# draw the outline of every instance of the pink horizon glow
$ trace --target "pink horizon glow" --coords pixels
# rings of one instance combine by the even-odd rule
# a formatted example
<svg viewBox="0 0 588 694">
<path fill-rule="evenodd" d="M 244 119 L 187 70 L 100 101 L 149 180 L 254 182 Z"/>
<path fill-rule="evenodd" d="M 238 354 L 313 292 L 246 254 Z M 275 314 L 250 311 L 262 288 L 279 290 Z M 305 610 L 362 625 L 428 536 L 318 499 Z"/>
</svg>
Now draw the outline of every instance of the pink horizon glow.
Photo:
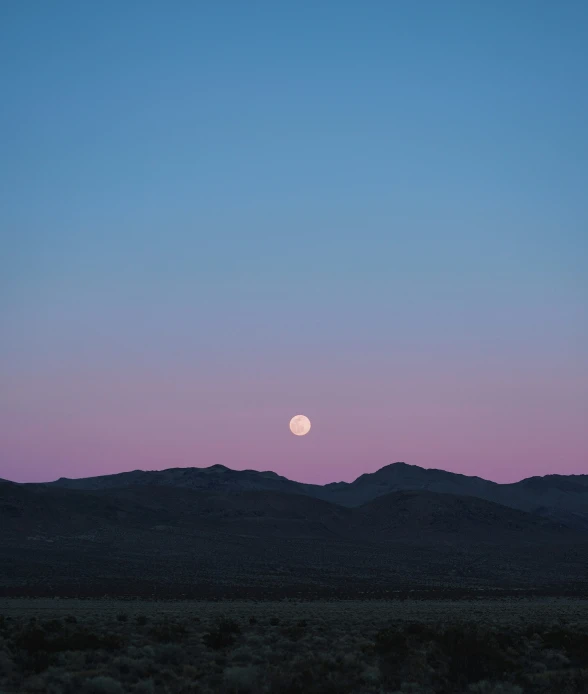
<svg viewBox="0 0 588 694">
<path fill-rule="evenodd" d="M 137 369 L 117 378 L 115 373 L 64 378 L 61 374 L 43 378 L 39 374 L 7 380 L 0 427 L 2 446 L 0 477 L 19 482 L 46 482 L 62 477 L 87 477 L 140 469 L 222 465 L 235 469 L 271 470 L 296 481 L 321 484 L 351 480 L 397 461 L 429 468 L 437 468 L 505 483 L 536 475 L 555 474 L 585 474 L 588 436 L 583 425 L 586 410 L 583 384 L 568 370 L 539 373 L 532 368 L 501 376 L 497 370 L 477 371 L 470 366 L 460 365 L 440 371 L 413 360 L 411 368 L 381 377 L 377 361 L 358 375 L 336 371 L 276 381 L 270 377 L 257 380 L 250 375 L 222 380 L 219 373 L 184 378 L 177 374 L 147 374 Z M 287 426 L 292 415 L 299 413 L 309 416 L 313 427 L 306 437 L 294 437 Z"/>
</svg>

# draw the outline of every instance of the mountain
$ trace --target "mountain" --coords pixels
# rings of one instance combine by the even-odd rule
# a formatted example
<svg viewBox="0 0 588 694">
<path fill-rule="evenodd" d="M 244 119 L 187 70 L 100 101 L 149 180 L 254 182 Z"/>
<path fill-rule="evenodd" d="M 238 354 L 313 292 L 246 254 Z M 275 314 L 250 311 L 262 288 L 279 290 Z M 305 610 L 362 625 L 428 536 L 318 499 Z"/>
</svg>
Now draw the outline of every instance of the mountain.
<svg viewBox="0 0 588 694">
<path fill-rule="evenodd" d="M 230 492 L 236 491 L 257 490 L 280 491 L 320 497 L 322 487 L 319 485 L 305 484 L 292 481 L 271 471 L 260 472 L 252 470 L 233 470 L 222 465 L 214 465 L 207 468 L 172 468 L 160 471 L 144 471 L 138 470 L 102 476 L 75 479 L 61 478 L 54 482 L 47 483 L 47 485 L 71 489 L 86 490 L 106 489 L 133 486 L 169 486 L 210 491 L 214 490 Z"/>
<path fill-rule="evenodd" d="M 455 544 L 468 545 L 480 543 L 488 543 L 497 545 L 530 544 L 546 544 L 570 539 L 588 541 L 588 537 L 563 525 L 533 514 L 513 509 L 475 497 L 418 490 L 394 492 L 380 496 L 356 508 L 356 512 L 361 522 L 383 538 L 405 539 L 413 543 L 446 540 Z"/>
<path fill-rule="evenodd" d="M 308 496 L 267 491 L 213 492 L 170 486 L 136 486 L 109 488 L 96 490 L 78 490 L 42 485 L 19 485 L 2 481 L 0 485 L 0 514 L 4 536 L 23 537 L 25 533 L 43 537 L 66 537 L 75 538 L 89 531 L 106 534 L 113 530 L 118 534 L 138 529 L 151 531 L 158 527 L 191 533 L 204 531 L 242 534 L 246 531 L 259 536 L 293 534 L 302 537 L 331 536 L 330 527 L 334 528 L 345 515 L 350 516 L 351 510 Z"/>
<path fill-rule="evenodd" d="M 470 477 L 460 474 L 434 469 L 427 469 L 401 462 L 397 462 L 386 466 L 373 473 L 363 474 L 350 484 L 338 483 L 334 485 L 327 485 L 332 500 L 348 506 L 356 506 L 379 496 L 393 491 L 416 490 L 424 490 L 485 498 L 490 488 L 501 486 L 495 483 L 484 480 L 478 477 Z"/>
<path fill-rule="evenodd" d="M 571 526 L 588 531 L 588 475 L 548 475 L 543 477 L 531 477 L 510 485 L 501 485 L 501 494 L 497 498 L 506 505 L 540 514 Z"/>
<path fill-rule="evenodd" d="M 364 474 L 349 484 L 326 485 L 330 493 L 328 498 L 343 505 L 354 506 L 392 491 L 409 490 L 424 490 L 470 496 L 487 500 L 513 508 L 538 514 L 580 529 L 588 531 L 588 475 L 551 475 L 527 478 L 516 483 L 500 484 L 474 476 L 468 476 L 436 469 L 427 469 L 403 463 L 396 463 L 384 467 L 374 473 Z"/>
<path fill-rule="evenodd" d="M 0 481 L 0 594 L 25 594 L 100 595 L 107 593 L 136 595 L 158 593 L 203 595 L 205 590 L 232 596 L 251 590 L 257 597 L 314 595 L 318 592 L 354 596 L 418 586 L 469 587 L 567 587 L 587 583 L 588 535 L 534 514 L 470 496 L 419 490 L 389 492 L 353 507 L 303 494 L 263 489 L 233 490 L 235 479 L 229 469 L 210 469 L 185 476 L 199 483 L 193 488 L 164 483 L 117 486 L 105 477 L 100 489 L 95 477 L 88 489 L 77 489 L 61 484 L 18 484 Z M 253 479 L 284 483 L 282 479 L 254 472 Z M 131 482 L 150 480 L 151 472 L 131 476 Z M 167 476 L 157 473 L 154 479 L 181 479 L 176 470 Z M 204 475 L 214 481 L 202 488 Z"/>
<path fill-rule="evenodd" d="M 351 483 L 341 482 L 319 485 L 299 483 L 272 472 L 240 471 L 217 465 L 207 468 L 175 468 L 159 471 L 135 471 L 97 477 L 74 479 L 62 478 L 47 485 L 82 490 L 103 489 L 127 486 L 169 486 L 212 491 L 234 492 L 241 491 L 275 491 L 309 496 L 349 507 L 355 507 L 380 496 L 396 491 L 418 490 L 475 497 L 520 510 L 534 513 L 588 532 L 588 475 L 548 475 L 544 477 L 531 477 L 512 484 L 500 484 L 475 476 L 468 476 L 437 469 L 427 469 L 397 461 L 372 473 L 363 474 Z"/>
</svg>

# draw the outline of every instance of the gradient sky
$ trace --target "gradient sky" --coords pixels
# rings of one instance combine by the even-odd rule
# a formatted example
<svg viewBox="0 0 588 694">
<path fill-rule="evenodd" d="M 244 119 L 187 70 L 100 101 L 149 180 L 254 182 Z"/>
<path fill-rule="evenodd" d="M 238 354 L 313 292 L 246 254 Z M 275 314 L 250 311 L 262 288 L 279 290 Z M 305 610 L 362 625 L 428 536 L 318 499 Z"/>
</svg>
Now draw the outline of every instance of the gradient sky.
<svg viewBox="0 0 588 694">
<path fill-rule="evenodd" d="M 87 1 L 3 0 L 0 14 L 0 477 L 20 481 L 43 481 L 143 469 L 222 464 L 238 469 L 270 469 L 296 480 L 320 483 L 352 479 L 396 460 L 504 481 L 551 473 L 588 473 L 588 3 L 583 0 L 399 1 Z M 301 411 L 312 419 L 312 432 L 304 438 L 289 434 L 288 419 Z"/>
</svg>

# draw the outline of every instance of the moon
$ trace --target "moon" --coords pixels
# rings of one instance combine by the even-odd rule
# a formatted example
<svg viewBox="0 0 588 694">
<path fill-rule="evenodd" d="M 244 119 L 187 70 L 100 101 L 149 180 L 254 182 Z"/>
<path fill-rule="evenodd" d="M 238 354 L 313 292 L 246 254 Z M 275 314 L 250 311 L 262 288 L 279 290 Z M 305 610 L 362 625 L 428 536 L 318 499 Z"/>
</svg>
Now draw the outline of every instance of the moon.
<svg viewBox="0 0 588 694">
<path fill-rule="evenodd" d="M 290 430 L 294 435 L 299 436 L 304 436 L 310 431 L 311 427 L 311 423 L 309 419 L 304 415 L 295 415 L 290 421 L 289 426 Z"/>
</svg>

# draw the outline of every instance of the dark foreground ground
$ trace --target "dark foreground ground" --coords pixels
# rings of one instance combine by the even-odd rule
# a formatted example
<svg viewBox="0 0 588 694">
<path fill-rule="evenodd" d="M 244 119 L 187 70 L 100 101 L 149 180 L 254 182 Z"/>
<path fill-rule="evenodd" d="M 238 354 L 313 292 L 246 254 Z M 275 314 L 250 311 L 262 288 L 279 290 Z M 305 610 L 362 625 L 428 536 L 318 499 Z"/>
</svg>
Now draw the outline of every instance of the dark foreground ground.
<svg viewBox="0 0 588 694">
<path fill-rule="evenodd" d="M 468 599 L 464 594 L 461 600 L 426 599 L 339 601 L 176 601 L 44 599 L 0 599 L 0 693 L 96 694 L 219 693 L 340 694 L 435 693 L 502 694 L 571 694 L 588 692 L 588 601 L 578 598 L 513 597 Z"/>
</svg>

